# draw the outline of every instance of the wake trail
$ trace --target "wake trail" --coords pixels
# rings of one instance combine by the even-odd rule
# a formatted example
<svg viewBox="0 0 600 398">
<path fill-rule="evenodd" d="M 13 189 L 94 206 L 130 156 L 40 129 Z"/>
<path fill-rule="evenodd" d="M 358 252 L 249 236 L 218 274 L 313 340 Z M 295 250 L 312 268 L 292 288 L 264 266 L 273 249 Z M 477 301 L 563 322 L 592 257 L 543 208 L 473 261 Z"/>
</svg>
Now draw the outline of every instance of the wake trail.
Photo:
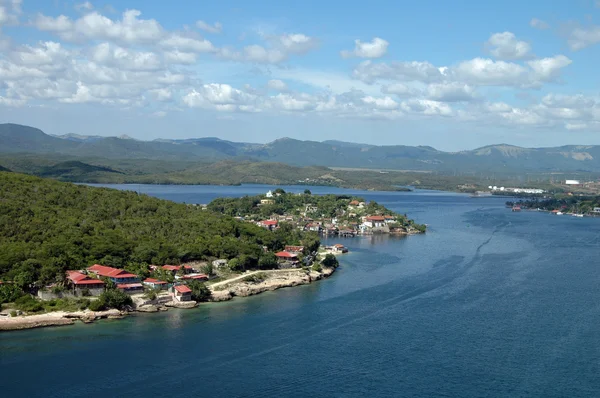
<svg viewBox="0 0 600 398">
<path fill-rule="evenodd" d="M 292 341 L 278 345 L 256 352 L 224 362 L 215 366 L 216 368 L 230 365 L 243 360 L 257 357 L 277 351 L 299 343 L 304 340 L 309 340 L 314 339 L 316 335 L 321 334 L 328 333 L 375 316 L 396 306 L 414 299 L 424 294 L 434 291 L 451 283 L 465 274 L 470 269 L 474 266 L 481 257 L 481 251 L 493 240 L 494 236 L 505 228 L 509 224 L 505 222 L 496 226 L 484 242 L 478 245 L 472 258 L 460 271 L 439 279 L 432 283 L 416 288 L 397 296 L 378 302 L 374 305 L 368 308 L 348 314 L 322 324 L 311 326 L 292 336 L 288 336 L 287 340 Z"/>
</svg>

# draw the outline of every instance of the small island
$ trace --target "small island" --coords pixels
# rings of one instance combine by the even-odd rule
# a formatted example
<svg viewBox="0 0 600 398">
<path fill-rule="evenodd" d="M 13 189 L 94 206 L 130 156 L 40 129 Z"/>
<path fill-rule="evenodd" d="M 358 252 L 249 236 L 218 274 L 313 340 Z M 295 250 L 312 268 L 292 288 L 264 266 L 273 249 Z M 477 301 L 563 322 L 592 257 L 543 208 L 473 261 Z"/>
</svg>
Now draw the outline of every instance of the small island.
<svg viewBox="0 0 600 398">
<path fill-rule="evenodd" d="M 173 308 L 192 308 L 203 302 L 228 300 L 236 296 L 247 296 L 284 287 L 307 284 L 332 275 L 339 264 L 336 256 L 348 252 L 342 244 L 321 248 L 320 236 L 327 234 L 346 236 L 381 233 L 410 235 L 425 232 L 425 227 L 374 202 L 367 203 L 361 198 L 339 195 L 312 195 L 308 190 L 301 194 L 286 193 L 280 189 L 259 196 L 234 199 L 217 199 L 206 206 L 179 204 L 132 192 L 77 185 L 8 172 L 0 172 L 0 306 L 0 331 L 46 326 L 71 324 L 76 320 L 90 322 L 102 318 L 120 318 L 132 312 L 156 312 Z"/>
</svg>

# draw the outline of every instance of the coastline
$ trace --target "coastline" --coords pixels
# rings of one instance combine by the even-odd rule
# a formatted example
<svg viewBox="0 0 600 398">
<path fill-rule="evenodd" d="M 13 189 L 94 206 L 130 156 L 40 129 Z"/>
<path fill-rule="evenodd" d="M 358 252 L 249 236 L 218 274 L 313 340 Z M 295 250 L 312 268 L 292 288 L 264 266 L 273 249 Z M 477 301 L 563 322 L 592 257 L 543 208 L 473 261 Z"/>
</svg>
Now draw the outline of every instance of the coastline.
<svg viewBox="0 0 600 398">
<path fill-rule="evenodd" d="M 323 267 L 321 271 L 297 269 L 269 270 L 261 271 L 252 271 L 230 279 L 209 285 L 211 292 L 211 299 L 201 304 L 206 305 L 211 303 L 231 300 L 235 297 L 246 297 L 283 288 L 309 284 L 327 278 L 335 272 L 336 268 Z M 97 320 L 104 319 L 122 319 L 131 313 L 140 312 L 160 312 L 172 308 L 189 309 L 198 307 L 199 303 L 192 301 L 179 303 L 171 301 L 158 305 L 159 301 L 154 302 L 141 299 L 135 300 L 140 304 L 127 311 L 121 311 L 117 309 L 112 309 L 104 311 L 92 311 L 88 310 L 72 312 L 59 311 L 30 315 L 22 315 L 14 317 L 0 317 L 0 331 L 11 331 L 45 327 L 73 325 L 77 320 L 86 323 L 92 323 Z M 246 279 L 263 273 L 267 278 L 259 282 L 254 282 Z"/>
</svg>

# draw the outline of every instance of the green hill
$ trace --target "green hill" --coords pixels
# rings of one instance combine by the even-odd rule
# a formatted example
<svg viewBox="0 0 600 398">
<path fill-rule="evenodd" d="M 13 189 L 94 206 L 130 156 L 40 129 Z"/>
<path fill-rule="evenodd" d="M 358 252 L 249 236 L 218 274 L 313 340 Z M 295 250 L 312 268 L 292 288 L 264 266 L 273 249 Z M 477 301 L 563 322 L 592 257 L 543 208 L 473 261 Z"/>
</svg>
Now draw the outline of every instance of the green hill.
<svg viewBox="0 0 600 398">
<path fill-rule="evenodd" d="M 237 143 L 212 137 L 175 140 L 165 139 L 143 141 L 125 138 L 95 136 L 89 139 L 81 136 L 66 135 L 62 136 L 50 136 L 35 128 L 13 124 L 0 124 L 0 154 L 43 154 L 48 157 L 57 155 L 73 157 L 88 164 L 88 158 L 133 161 L 138 160 L 162 162 L 201 162 L 205 164 L 226 160 L 279 163 L 297 167 L 310 166 L 421 171 L 457 174 L 491 174 L 495 173 L 512 174 L 565 172 L 590 173 L 600 173 L 600 146 L 567 146 L 551 148 L 525 148 L 504 144 L 492 145 L 472 150 L 456 152 L 444 152 L 428 146 L 406 146 L 402 145 L 382 146 L 334 141 L 306 141 L 284 138 L 265 144 Z"/>
<path fill-rule="evenodd" d="M 279 250 L 286 244 L 298 244 L 310 235 L 299 232 L 287 235 L 279 235 L 254 225 L 192 206 L 170 202 L 131 192 L 83 186 L 14 173 L 0 172 L 0 274 L 0 280 L 11 280 L 26 290 L 63 280 L 66 269 L 81 269 L 96 263 L 135 270 L 143 264 L 177 264 L 188 261 L 215 258 L 231 258 L 243 256 L 250 267 L 258 262 L 263 253 L 263 245 L 272 250 Z"/>
</svg>

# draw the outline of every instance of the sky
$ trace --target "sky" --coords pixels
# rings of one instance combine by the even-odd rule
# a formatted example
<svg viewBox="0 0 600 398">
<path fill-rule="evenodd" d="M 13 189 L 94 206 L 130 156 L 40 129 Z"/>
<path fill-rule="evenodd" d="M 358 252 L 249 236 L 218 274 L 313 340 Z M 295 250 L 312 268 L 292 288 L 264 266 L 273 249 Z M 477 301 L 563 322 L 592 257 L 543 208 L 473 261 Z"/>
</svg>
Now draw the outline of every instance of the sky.
<svg viewBox="0 0 600 398">
<path fill-rule="evenodd" d="M 451 151 L 502 143 L 531 147 L 600 144 L 600 74 L 596 71 L 600 60 L 600 0 L 442 1 L 279 1 L 125 1 L 0 0 L 0 121 L 35 126 L 50 134 L 127 135 L 137 139 L 213 137 L 236 141 L 266 143 L 282 137 L 319 141 L 338 140 L 383 145 L 427 145 Z"/>
</svg>

